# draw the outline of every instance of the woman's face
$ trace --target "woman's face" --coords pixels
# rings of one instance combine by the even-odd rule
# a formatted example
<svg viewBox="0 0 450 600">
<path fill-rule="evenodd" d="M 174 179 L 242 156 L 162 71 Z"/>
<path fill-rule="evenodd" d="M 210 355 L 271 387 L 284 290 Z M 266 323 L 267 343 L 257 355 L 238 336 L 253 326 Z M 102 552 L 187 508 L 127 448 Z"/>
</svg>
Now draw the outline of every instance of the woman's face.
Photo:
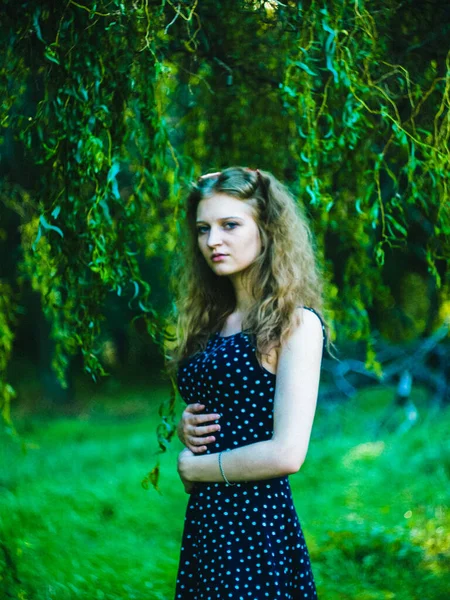
<svg viewBox="0 0 450 600">
<path fill-rule="evenodd" d="M 197 230 L 199 247 L 208 265 L 217 275 L 224 276 L 236 274 L 246 269 L 260 255 L 262 248 L 259 230 L 253 215 L 255 210 L 247 203 L 222 193 L 201 200 L 197 208 Z"/>
</svg>

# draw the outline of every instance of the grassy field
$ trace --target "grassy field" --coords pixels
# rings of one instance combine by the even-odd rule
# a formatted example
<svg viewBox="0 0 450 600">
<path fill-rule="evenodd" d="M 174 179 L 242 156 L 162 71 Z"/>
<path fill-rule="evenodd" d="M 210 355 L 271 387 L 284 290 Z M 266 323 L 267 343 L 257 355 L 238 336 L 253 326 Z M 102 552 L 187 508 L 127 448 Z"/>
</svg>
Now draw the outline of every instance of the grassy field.
<svg viewBox="0 0 450 600">
<path fill-rule="evenodd" d="M 176 476 L 176 456 L 181 446 L 178 441 L 162 459 L 161 494 L 141 488 L 141 481 L 154 463 L 156 415 L 162 387 L 133 389 L 105 386 L 80 408 L 80 415 L 58 418 L 30 413 L 16 413 L 15 424 L 30 448 L 25 455 L 7 436 L 0 437 L 0 597 L 27 600 L 107 599 L 172 600 L 187 496 Z M 450 492 L 450 409 L 431 414 L 425 395 L 417 391 L 414 398 L 420 410 L 420 421 L 407 433 L 395 433 L 402 414 L 394 412 L 389 426 L 376 430 L 383 411 L 393 392 L 380 388 L 362 392 L 351 402 L 319 406 L 308 458 L 301 471 L 290 478 L 296 505 L 310 552 L 320 600 L 384 600 L 445 600 L 450 598 L 450 519 L 448 511 Z"/>
</svg>

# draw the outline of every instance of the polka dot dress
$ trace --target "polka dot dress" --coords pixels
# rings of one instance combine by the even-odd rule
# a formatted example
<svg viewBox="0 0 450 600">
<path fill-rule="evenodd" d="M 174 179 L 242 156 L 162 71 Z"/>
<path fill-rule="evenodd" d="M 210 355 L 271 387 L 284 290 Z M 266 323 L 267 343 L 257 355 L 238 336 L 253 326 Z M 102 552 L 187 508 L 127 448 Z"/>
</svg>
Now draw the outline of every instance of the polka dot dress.
<svg viewBox="0 0 450 600">
<path fill-rule="evenodd" d="M 176 585 L 175 600 L 258 600 L 269 599 L 298 600 L 317 598 L 308 552 L 293 502 L 289 480 L 286 476 L 267 480 L 243 482 L 228 487 L 225 483 L 196 483 L 188 502 Z M 216 334 L 211 337 L 204 352 L 198 353 L 182 364 L 178 373 L 178 387 L 186 404 L 199 402 L 205 405 L 204 413 L 221 413 L 221 431 L 214 434 L 217 441 L 207 445 L 207 454 L 214 453 L 269 439 L 273 436 L 273 407 L 276 377 L 259 364 L 249 334 L 241 332 L 224 338 Z"/>
</svg>

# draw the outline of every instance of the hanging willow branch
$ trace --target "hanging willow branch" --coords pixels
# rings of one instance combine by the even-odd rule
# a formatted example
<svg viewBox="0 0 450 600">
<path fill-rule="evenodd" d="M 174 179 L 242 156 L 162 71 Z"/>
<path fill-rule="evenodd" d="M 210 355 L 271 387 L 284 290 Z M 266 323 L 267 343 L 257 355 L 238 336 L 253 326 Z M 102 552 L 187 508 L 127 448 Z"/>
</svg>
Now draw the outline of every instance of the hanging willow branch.
<svg viewBox="0 0 450 600">
<path fill-rule="evenodd" d="M 168 135 L 160 98 L 164 89 L 167 70 L 161 58 L 165 43 L 159 35 L 167 19 L 163 4 L 109 2 L 94 9 L 71 0 L 54 12 L 54 3 L 28 2 L 18 15 L 12 2 L 8 3 L 4 24 L 6 60 L 1 72 L 4 90 L 9 90 L 3 105 L 2 125 L 14 129 L 23 145 L 26 163 L 36 167 L 37 178 L 28 192 L 17 184 L 11 197 L 11 185 L 4 183 L 0 193 L 4 203 L 21 215 L 22 253 L 19 271 L 41 297 L 43 310 L 50 324 L 55 347 L 52 365 L 62 385 L 66 386 L 66 370 L 72 357 L 81 351 L 85 370 L 94 380 L 106 374 L 98 356 L 103 304 L 110 292 L 129 298 L 129 305 L 138 310 L 152 339 L 162 347 L 165 318 L 156 311 L 152 302 L 151 285 L 141 274 L 141 256 L 164 255 L 167 262 L 175 234 L 173 208 L 178 206 L 179 165 Z M 1 343 L 6 348 L 0 368 L 4 376 L 11 347 L 13 315 L 10 288 L 2 284 L 5 293 L 1 310 Z M 9 406 L 13 393 L 12 387 L 3 382 L 0 390 L 4 419 L 9 420 Z M 169 437 L 173 436 L 174 391 L 165 410 Z M 26 100 L 27 86 L 36 89 L 39 99 L 34 107 Z M 20 213 L 24 203 L 29 207 L 25 214 Z M 125 188 L 120 178 L 130 181 Z"/>
<path fill-rule="evenodd" d="M 199 1 L 69 2 L 60 5 L 36 0 L 22 3 L 3 2 L 0 80 L 2 99 L 0 122 L 6 135 L 13 132 L 31 175 L 26 181 L 17 177 L 0 183 L 0 202 L 20 216 L 21 248 L 16 281 L 1 281 L 0 334 L 2 384 L 0 388 L 3 415 L 8 419 L 13 390 L 6 382 L 20 288 L 27 281 L 40 296 L 56 347 L 52 366 L 63 384 L 67 367 L 74 354 L 82 353 L 85 369 L 95 379 L 105 374 L 97 353 L 105 299 L 111 293 L 126 297 L 163 353 L 168 338 L 165 315 L 155 307 L 151 283 L 142 276 L 142 261 L 151 256 L 161 257 L 170 274 L 173 252 L 183 251 L 182 185 L 204 170 L 238 164 L 269 169 L 291 186 L 311 216 L 327 284 L 328 317 L 346 337 L 367 343 L 366 368 L 379 370 L 372 341 L 374 313 L 383 324 L 396 304 L 396 291 L 386 276 L 387 265 L 412 247 L 439 309 L 428 325 L 436 326 L 450 300 L 448 274 L 450 223 L 449 207 L 450 59 L 445 12 L 436 1 L 422 6 L 390 0 L 369 3 L 314 0 L 310 2 Z M 157 441 L 162 452 L 173 437 L 176 392 L 173 380 L 171 396 L 162 408 Z M 158 485 L 158 464 L 142 483 Z"/>
<path fill-rule="evenodd" d="M 324 241 L 328 232 L 339 230 L 340 243 L 349 254 L 339 292 L 346 302 L 335 305 L 332 315 L 355 338 L 369 341 L 368 367 L 376 367 L 370 341 L 370 323 L 368 311 L 376 301 L 384 300 L 384 308 L 388 310 L 392 298 L 381 277 L 386 248 L 404 248 L 408 241 L 408 229 L 415 214 L 428 229 L 424 258 L 437 287 L 441 287 L 441 275 L 436 263 L 448 254 L 450 225 L 448 181 L 449 171 L 449 94 L 450 74 L 448 53 L 443 76 L 439 76 L 433 61 L 424 77 L 389 61 L 389 38 L 379 33 L 379 29 L 393 20 L 399 8 L 396 2 L 375 6 L 376 18 L 360 2 L 323 4 L 321 10 L 314 1 L 300 16 L 302 24 L 289 54 L 282 88 L 286 104 L 292 107 L 298 136 L 293 144 L 299 164 L 299 188 L 305 191 L 314 216 L 321 222 L 321 237 Z M 330 294 L 337 296 L 336 284 L 330 281 Z"/>
</svg>

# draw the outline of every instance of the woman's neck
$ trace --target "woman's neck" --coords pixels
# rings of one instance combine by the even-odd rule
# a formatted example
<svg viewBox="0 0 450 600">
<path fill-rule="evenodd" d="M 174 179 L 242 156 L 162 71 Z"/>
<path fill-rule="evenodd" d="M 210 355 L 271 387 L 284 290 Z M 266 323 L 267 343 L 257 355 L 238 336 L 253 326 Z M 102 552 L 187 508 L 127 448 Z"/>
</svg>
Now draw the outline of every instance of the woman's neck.
<svg viewBox="0 0 450 600">
<path fill-rule="evenodd" d="M 235 293 L 236 303 L 235 307 L 232 314 L 241 315 L 242 318 L 249 312 L 255 301 L 250 291 L 243 286 L 242 281 L 240 277 L 231 277 L 231 281 L 233 285 Z"/>
</svg>

